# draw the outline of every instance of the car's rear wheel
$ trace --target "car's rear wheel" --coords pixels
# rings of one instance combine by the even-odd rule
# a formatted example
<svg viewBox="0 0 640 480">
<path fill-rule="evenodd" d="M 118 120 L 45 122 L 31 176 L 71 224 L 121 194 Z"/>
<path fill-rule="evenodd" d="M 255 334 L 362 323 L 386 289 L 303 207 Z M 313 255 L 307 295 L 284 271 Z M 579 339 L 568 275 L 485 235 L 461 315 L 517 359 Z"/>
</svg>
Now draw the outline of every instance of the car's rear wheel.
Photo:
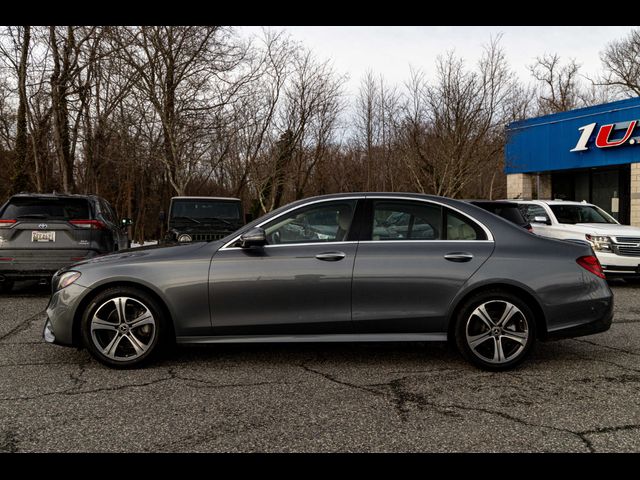
<svg viewBox="0 0 640 480">
<path fill-rule="evenodd" d="M 514 367 L 521 363 L 529 354 L 535 342 L 535 334 L 536 328 L 534 316 L 528 305 L 516 296 L 510 293 L 497 290 L 480 293 L 467 301 L 459 311 L 456 321 L 456 344 L 463 357 L 472 363 L 484 369 L 491 370 L 506 370 Z"/>
<path fill-rule="evenodd" d="M 89 304 L 82 318 L 82 336 L 84 344 L 94 358 L 111 367 L 120 368 L 136 367 L 148 362 L 159 354 L 167 340 L 165 336 L 169 330 L 166 325 L 166 319 L 158 302 L 147 293 L 130 287 L 115 287 L 99 293 Z"/>
</svg>

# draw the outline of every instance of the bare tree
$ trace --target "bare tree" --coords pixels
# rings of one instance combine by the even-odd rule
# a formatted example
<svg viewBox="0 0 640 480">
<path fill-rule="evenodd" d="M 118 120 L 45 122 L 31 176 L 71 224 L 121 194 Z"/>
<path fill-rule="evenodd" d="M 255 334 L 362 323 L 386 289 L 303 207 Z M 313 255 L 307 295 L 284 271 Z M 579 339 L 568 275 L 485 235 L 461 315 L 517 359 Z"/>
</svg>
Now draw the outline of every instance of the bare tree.
<svg viewBox="0 0 640 480">
<path fill-rule="evenodd" d="M 536 58 L 536 63 L 528 67 L 532 75 L 540 83 L 540 93 L 538 101 L 539 113 L 541 115 L 565 111 L 575 108 L 580 106 L 580 94 L 579 73 L 580 65 L 573 59 L 566 64 L 562 65 L 560 58 L 557 54 L 547 54 Z"/>
<path fill-rule="evenodd" d="M 161 159 L 169 180 L 176 193 L 184 194 L 189 183 L 198 170 L 201 161 L 207 154 L 206 137 L 210 135 L 210 129 L 218 123 L 220 111 L 237 98 L 241 90 L 255 75 L 255 71 L 242 71 L 242 65 L 248 55 L 248 47 L 235 40 L 231 29 L 223 27 L 165 27 L 118 28 L 116 32 L 121 49 L 119 50 L 137 77 L 136 87 L 157 117 L 162 128 L 164 153 Z"/>
<path fill-rule="evenodd" d="M 300 198 L 304 195 L 308 182 L 317 166 L 324 159 L 335 128 L 338 115 L 343 107 L 342 96 L 343 77 L 338 77 L 329 62 L 318 62 L 310 51 L 301 48 L 294 56 L 292 63 L 294 69 L 284 90 L 284 97 L 276 122 L 276 127 L 280 133 L 278 140 L 271 149 L 269 162 L 254 176 L 258 189 L 258 201 L 263 212 L 267 212 L 281 205 L 289 183 L 293 198 Z"/>
<path fill-rule="evenodd" d="M 625 96 L 636 96 L 640 95 L 640 29 L 635 29 L 630 32 L 628 36 L 618 41 L 614 41 L 608 44 L 600 56 L 604 71 L 603 77 L 596 84 L 610 86 L 614 87 Z"/>
<path fill-rule="evenodd" d="M 16 121 L 16 133 L 13 168 L 11 179 L 11 192 L 17 192 L 27 190 L 30 182 L 27 166 L 27 100 L 26 87 L 28 55 L 30 46 L 31 26 L 5 27 L 5 35 L 10 38 L 11 52 L 0 42 L 0 51 L 3 61 L 10 64 L 16 72 L 18 96 L 18 105 Z"/>
<path fill-rule="evenodd" d="M 500 169 L 504 142 L 502 132 L 505 119 L 505 105 L 514 94 L 515 81 L 499 43 L 499 36 L 488 44 L 476 72 L 466 69 L 463 62 L 451 52 L 438 60 L 435 84 L 429 85 L 421 72 L 413 72 L 409 83 L 403 123 L 403 136 L 401 144 L 402 157 L 409 170 L 416 189 L 422 192 L 454 197 L 479 191 L 488 196 L 493 196 L 495 176 L 486 177 L 483 172 L 494 172 Z M 473 191 L 469 189 L 470 184 L 477 186 Z"/>
</svg>

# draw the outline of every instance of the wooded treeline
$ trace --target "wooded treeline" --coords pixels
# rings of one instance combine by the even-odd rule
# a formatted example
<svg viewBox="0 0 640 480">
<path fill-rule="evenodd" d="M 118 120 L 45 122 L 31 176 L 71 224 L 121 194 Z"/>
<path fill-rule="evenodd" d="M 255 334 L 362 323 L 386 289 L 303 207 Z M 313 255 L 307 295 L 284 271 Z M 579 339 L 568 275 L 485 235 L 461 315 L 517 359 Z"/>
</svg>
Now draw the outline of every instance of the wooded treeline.
<svg viewBox="0 0 640 480">
<path fill-rule="evenodd" d="M 260 38 L 242 38 L 231 26 L 183 27 L 4 26 L 0 34 L 0 202 L 18 191 L 94 193 L 110 200 L 120 214 L 134 219 L 134 239 L 156 238 L 159 227 L 158 215 L 173 195 L 221 195 L 242 197 L 246 209 L 257 215 L 295 199 L 318 194 L 351 191 L 414 191 L 455 197 L 500 198 L 506 194 L 503 167 L 504 127 L 510 121 L 640 94 L 640 29 L 602 48 L 602 74 L 593 80 L 582 77 L 577 62 L 545 53 L 530 66 L 531 82 L 526 84 L 515 77 L 497 37 L 489 40 L 478 64 L 470 65 L 450 51 L 438 58 L 432 75 L 413 69 L 403 85 L 391 85 L 375 72 L 366 75 L 355 98 L 345 91 L 346 76 L 282 32 L 265 31 Z"/>
</svg>

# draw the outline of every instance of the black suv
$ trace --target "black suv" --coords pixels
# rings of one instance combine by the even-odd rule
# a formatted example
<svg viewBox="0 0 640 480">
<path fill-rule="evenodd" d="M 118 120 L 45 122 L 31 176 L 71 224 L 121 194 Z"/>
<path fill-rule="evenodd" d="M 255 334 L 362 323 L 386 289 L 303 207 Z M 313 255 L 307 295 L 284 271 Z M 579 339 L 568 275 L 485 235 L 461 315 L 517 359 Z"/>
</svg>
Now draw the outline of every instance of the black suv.
<svg viewBox="0 0 640 480">
<path fill-rule="evenodd" d="M 22 193 L 12 196 L 0 209 L 0 291 L 10 291 L 15 280 L 38 279 L 46 283 L 58 269 L 94 256 L 130 247 L 126 226 L 132 222 L 128 219 L 119 221 L 111 205 L 101 197 L 91 195 L 45 194 Z"/>
<path fill-rule="evenodd" d="M 529 222 L 525 217 L 517 203 L 503 200 L 467 200 L 468 202 L 484 209 L 507 220 L 532 232 L 532 228 Z"/>
<path fill-rule="evenodd" d="M 220 239 L 232 233 L 244 225 L 243 205 L 240 199 L 227 197 L 182 197 L 172 197 L 169 211 L 168 228 L 164 241 L 168 243 L 178 242 L 183 243 L 215 240 Z"/>
</svg>

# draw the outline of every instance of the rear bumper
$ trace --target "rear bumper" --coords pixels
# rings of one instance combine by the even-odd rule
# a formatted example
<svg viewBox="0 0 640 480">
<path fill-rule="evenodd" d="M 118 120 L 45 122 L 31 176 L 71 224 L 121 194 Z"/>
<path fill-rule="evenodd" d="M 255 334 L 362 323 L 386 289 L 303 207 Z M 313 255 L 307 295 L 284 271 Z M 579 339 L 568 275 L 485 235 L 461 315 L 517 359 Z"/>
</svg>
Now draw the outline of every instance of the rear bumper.
<svg viewBox="0 0 640 480">
<path fill-rule="evenodd" d="M 589 316 L 585 315 L 585 319 L 582 323 L 578 323 L 561 327 L 547 332 L 543 340 L 555 340 L 589 335 L 603 332 L 609 329 L 612 323 L 613 317 L 613 307 L 614 305 L 613 296 L 609 297 L 611 298 L 594 301 L 589 305 L 589 309 L 593 314 Z"/>
<path fill-rule="evenodd" d="M 0 250 L 0 277 L 10 281 L 49 278 L 58 270 L 73 264 L 82 260 L 94 257 L 102 253 L 95 250 L 50 250 L 38 249 L 37 251 L 29 250 Z"/>
</svg>

